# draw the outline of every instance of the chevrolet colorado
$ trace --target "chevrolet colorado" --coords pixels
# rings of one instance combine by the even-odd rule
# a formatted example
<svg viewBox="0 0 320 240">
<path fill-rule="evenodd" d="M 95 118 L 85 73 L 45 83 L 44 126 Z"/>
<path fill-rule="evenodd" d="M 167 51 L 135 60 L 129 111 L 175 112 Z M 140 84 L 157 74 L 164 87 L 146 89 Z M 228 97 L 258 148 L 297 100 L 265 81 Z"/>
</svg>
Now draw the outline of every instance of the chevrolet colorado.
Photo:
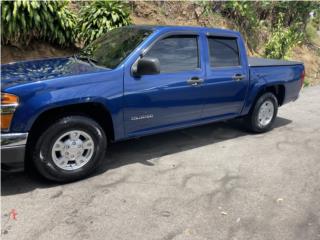
<svg viewBox="0 0 320 240">
<path fill-rule="evenodd" d="M 107 145 L 111 142 L 228 119 L 243 117 L 248 127 L 254 132 L 265 132 L 271 129 L 277 114 L 278 107 L 297 99 L 304 80 L 304 65 L 298 62 L 247 57 L 244 41 L 238 32 L 213 28 L 162 26 L 128 26 L 110 31 L 81 50 L 78 54 L 68 57 L 16 62 L 7 64 L 1 66 L 1 137 L 2 169 L 10 170 L 25 164 L 32 164 L 39 173 L 49 179 L 62 182 L 72 181 L 83 178 L 91 174 L 105 156 Z"/>
</svg>

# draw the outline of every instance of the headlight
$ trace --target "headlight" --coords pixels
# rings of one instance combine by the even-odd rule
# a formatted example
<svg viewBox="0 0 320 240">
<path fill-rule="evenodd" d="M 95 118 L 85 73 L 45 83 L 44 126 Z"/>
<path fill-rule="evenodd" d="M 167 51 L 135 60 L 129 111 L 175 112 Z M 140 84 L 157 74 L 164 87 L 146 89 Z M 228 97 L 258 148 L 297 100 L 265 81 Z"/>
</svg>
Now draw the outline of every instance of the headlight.
<svg viewBox="0 0 320 240">
<path fill-rule="evenodd" d="M 19 104 L 19 98 L 16 96 L 11 94 L 5 93 L 1 93 L 1 131 L 5 131 L 9 130 L 13 116 L 14 113 L 16 109 Z"/>
</svg>

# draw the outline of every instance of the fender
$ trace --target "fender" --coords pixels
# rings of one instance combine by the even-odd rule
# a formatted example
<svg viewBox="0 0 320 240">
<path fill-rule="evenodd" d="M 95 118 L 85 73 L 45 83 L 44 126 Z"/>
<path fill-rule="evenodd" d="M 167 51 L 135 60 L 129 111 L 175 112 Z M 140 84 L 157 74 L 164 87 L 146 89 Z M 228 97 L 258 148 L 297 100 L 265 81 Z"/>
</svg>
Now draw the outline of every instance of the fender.
<svg viewBox="0 0 320 240">
<path fill-rule="evenodd" d="M 17 108 L 11 127 L 11 132 L 28 132 L 37 118 L 46 111 L 61 107 L 84 103 L 98 103 L 105 107 L 110 114 L 113 122 L 115 137 L 117 139 L 123 137 L 124 133 L 123 124 L 123 69 L 121 68 L 116 70 L 74 77 L 70 77 L 58 79 L 54 79 L 47 81 L 39 82 L 23 85 L 24 88 L 28 88 L 36 89 L 36 91 L 32 91 L 25 89 L 18 88 L 11 89 L 11 93 L 15 94 L 16 92 L 21 93 L 17 94 L 21 100 L 21 105 Z M 32 94 L 21 94 L 24 92 L 32 92 Z"/>
<path fill-rule="evenodd" d="M 250 79 L 251 82 L 248 88 L 247 97 L 240 115 L 243 116 L 248 114 L 250 110 L 252 105 L 253 105 L 256 98 L 258 94 L 262 91 L 263 91 L 266 86 L 266 81 L 263 76 L 256 76 L 256 78 Z"/>
</svg>

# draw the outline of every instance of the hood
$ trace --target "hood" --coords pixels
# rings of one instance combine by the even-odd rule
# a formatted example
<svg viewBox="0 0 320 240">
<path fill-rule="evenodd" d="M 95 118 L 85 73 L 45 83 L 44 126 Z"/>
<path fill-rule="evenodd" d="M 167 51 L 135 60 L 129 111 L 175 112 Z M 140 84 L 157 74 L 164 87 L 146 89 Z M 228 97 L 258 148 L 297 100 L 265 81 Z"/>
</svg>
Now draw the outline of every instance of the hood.
<svg viewBox="0 0 320 240">
<path fill-rule="evenodd" d="M 88 63 L 87 63 L 71 57 L 67 58 L 57 58 L 26 61 L 17 62 L 1 65 L 1 89 L 18 85 L 32 82 L 48 80 L 54 78 L 62 77 L 87 73 L 91 73 L 101 71 L 105 71 L 109 69 L 92 65 Z"/>
</svg>

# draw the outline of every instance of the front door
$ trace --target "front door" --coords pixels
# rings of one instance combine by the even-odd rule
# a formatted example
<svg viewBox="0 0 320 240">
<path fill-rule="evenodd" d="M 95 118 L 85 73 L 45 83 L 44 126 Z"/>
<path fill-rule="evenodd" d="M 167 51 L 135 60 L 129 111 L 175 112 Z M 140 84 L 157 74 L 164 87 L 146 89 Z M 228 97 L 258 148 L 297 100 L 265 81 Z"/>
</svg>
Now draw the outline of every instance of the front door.
<svg viewBox="0 0 320 240">
<path fill-rule="evenodd" d="M 126 76 L 124 80 L 124 106 L 125 104 L 124 119 L 126 132 L 128 136 L 133 136 L 145 133 L 146 134 L 159 131 L 159 130 L 172 129 L 182 124 L 188 124 L 199 119 L 203 105 L 203 85 L 201 84 L 205 76 L 204 65 L 204 60 L 200 56 L 201 42 L 198 35 L 171 35 L 161 39 L 156 40 L 144 56 L 147 57 L 158 58 L 160 63 L 160 74 L 152 75 L 146 75 L 138 77 Z"/>
</svg>

